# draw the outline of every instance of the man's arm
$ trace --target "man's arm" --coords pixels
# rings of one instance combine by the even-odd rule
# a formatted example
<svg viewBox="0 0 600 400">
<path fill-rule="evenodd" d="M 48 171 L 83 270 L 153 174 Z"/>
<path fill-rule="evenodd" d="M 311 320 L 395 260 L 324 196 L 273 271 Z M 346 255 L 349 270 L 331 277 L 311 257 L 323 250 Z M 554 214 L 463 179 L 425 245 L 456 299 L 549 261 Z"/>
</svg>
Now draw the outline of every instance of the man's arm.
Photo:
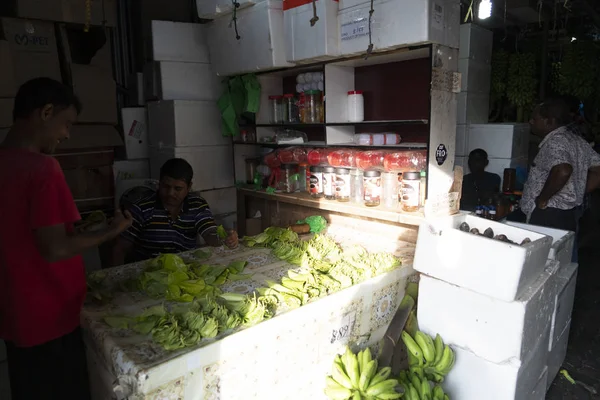
<svg viewBox="0 0 600 400">
<path fill-rule="evenodd" d="M 110 226 L 97 232 L 87 233 L 71 234 L 67 233 L 64 223 L 45 227 L 41 227 L 35 230 L 35 236 L 39 252 L 46 261 L 50 263 L 71 258 L 86 251 L 87 249 L 95 247 L 106 241 L 113 239 L 130 226 L 131 222 L 131 216 L 127 211 L 125 216 L 119 211 L 117 211 L 114 219 Z"/>
<path fill-rule="evenodd" d="M 564 163 L 553 166 L 550 172 L 542 190 L 536 201 L 536 205 L 540 208 L 546 208 L 548 201 L 565 186 L 572 174 L 574 168 L 569 164 Z"/>
</svg>

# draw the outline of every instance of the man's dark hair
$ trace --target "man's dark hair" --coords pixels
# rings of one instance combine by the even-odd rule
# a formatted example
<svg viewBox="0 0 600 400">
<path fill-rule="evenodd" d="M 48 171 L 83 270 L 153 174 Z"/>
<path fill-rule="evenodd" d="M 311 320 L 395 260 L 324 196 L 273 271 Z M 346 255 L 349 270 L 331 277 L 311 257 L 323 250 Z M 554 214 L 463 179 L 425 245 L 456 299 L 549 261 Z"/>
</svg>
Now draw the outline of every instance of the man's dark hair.
<svg viewBox="0 0 600 400">
<path fill-rule="evenodd" d="M 191 165 L 185 160 L 181 158 L 172 158 L 164 163 L 160 170 L 160 178 L 164 177 L 168 177 L 173 179 L 185 181 L 188 185 L 191 184 L 193 176 L 193 169 Z"/>
<path fill-rule="evenodd" d="M 479 159 L 486 160 L 488 159 L 488 155 L 486 151 L 480 148 L 472 150 L 469 154 L 469 158 L 472 159 Z"/>
<path fill-rule="evenodd" d="M 572 119 L 569 106 L 565 100 L 558 98 L 552 98 L 546 100 L 539 105 L 539 112 L 541 117 L 548 119 L 554 119 L 558 126 L 563 126 L 567 125 L 572 122 Z"/>
<path fill-rule="evenodd" d="M 74 106 L 78 114 L 81 112 L 81 103 L 70 87 L 62 83 L 50 78 L 41 77 L 33 79 L 25 83 L 20 87 L 14 100 L 13 117 L 13 122 L 19 119 L 26 119 L 36 110 L 41 108 L 49 104 L 53 105 L 56 111 L 60 111 Z"/>
</svg>

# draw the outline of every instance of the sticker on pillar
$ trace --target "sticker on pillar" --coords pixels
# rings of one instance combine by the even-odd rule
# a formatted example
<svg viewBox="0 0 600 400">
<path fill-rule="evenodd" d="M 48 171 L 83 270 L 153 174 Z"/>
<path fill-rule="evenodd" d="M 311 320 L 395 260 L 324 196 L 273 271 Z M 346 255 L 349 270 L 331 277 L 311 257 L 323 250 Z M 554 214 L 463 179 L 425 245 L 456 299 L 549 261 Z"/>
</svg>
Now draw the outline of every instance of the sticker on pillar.
<svg viewBox="0 0 600 400">
<path fill-rule="evenodd" d="M 447 158 L 447 152 L 448 154 L 445 144 L 441 144 L 437 147 L 436 151 L 436 155 L 435 155 L 437 163 L 439 166 L 443 165 Z"/>
</svg>

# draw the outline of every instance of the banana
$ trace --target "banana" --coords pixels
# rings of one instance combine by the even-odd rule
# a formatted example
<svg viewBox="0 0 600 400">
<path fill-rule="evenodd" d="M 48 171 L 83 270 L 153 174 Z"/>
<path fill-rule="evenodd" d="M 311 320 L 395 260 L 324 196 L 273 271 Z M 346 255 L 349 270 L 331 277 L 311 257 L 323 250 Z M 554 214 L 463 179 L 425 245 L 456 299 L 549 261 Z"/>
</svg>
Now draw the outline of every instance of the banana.
<svg viewBox="0 0 600 400">
<path fill-rule="evenodd" d="M 449 396 L 446 394 L 444 396 L 444 400 L 450 400 Z"/>
<path fill-rule="evenodd" d="M 410 367 L 419 366 L 423 366 L 423 362 L 422 358 L 418 357 L 416 357 L 410 352 L 408 352 L 408 359 L 409 365 Z"/>
<path fill-rule="evenodd" d="M 433 396 L 434 400 L 444 400 L 444 392 L 441 386 L 439 385 L 435 385 L 433 391 Z"/>
<path fill-rule="evenodd" d="M 442 357 L 438 363 L 434 365 L 435 370 L 442 375 L 446 375 L 453 366 L 454 353 L 448 345 L 445 345 Z"/>
<path fill-rule="evenodd" d="M 336 364 L 340 366 L 345 373 L 345 371 L 344 366 L 340 355 L 336 355 L 334 359 L 334 365 L 336 365 Z"/>
<path fill-rule="evenodd" d="M 402 388 L 404 389 L 404 396 L 403 400 L 414 400 L 412 397 L 410 392 L 409 387 L 410 384 L 407 382 L 402 384 Z M 417 399 L 415 400 L 420 400 L 418 399 Z"/>
<path fill-rule="evenodd" d="M 422 398 L 422 382 L 416 375 L 412 375 L 411 379 L 411 383 L 412 385 L 416 390 L 419 396 L 419 398 Z"/>
<path fill-rule="evenodd" d="M 358 385 L 360 377 L 357 357 L 348 347 L 345 353 L 342 357 L 342 361 L 344 365 L 345 370 L 349 378 L 353 388 L 358 388 Z"/>
<path fill-rule="evenodd" d="M 369 384 L 369 386 L 373 386 L 378 384 L 384 381 L 388 378 L 391 373 L 391 368 L 389 367 L 384 367 L 378 372 L 372 378 Z M 372 360 L 376 362 L 378 361 L 374 360 Z"/>
<path fill-rule="evenodd" d="M 352 400 L 362 400 L 362 397 L 359 391 L 356 391 L 353 393 Z"/>
<path fill-rule="evenodd" d="M 361 374 L 359 379 L 358 388 L 362 393 L 369 387 L 373 377 L 375 376 L 377 367 L 377 363 L 375 360 L 371 360 L 365 368 Z"/>
<path fill-rule="evenodd" d="M 420 397 L 418 392 L 415 387 L 411 384 L 408 384 L 408 387 L 411 399 L 420 400 Z"/>
<path fill-rule="evenodd" d="M 335 363 L 332 370 L 332 378 L 339 384 L 343 387 L 347 389 L 352 389 L 353 385 L 350 379 L 343 369 L 339 364 Z"/>
<path fill-rule="evenodd" d="M 424 358 L 427 364 L 433 363 L 435 359 L 435 348 L 433 340 L 430 336 L 421 331 L 417 331 L 414 339 L 421 349 Z"/>
<path fill-rule="evenodd" d="M 421 396 L 422 398 L 427 397 L 431 399 L 432 395 L 432 393 L 429 381 L 425 379 L 421 380 Z"/>
<path fill-rule="evenodd" d="M 434 341 L 434 345 L 435 357 L 433 362 L 432 365 L 436 365 L 441 360 L 443 353 L 444 347 L 444 343 L 440 335 L 438 334 L 437 334 Z"/>
<path fill-rule="evenodd" d="M 395 389 L 399 382 L 395 379 L 388 379 L 376 385 L 371 386 L 366 390 L 365 395 L 370 396 L 377 397 L 379 394 L 389 392 Z"/>
<path fill-rule="evenodd" d="M 363 356 L 364 350 L 361 350 L 357 355 L 356 357 L 358 362 L 359 371 L 359 375 L 362 374 L 363 371 L 366 366 L 366 364 L 364 364 L 364 361 Z"/>
<path fill-rule="evenodd" d="M 399 374 L 399 382 L 403 384 L 404 384 L 409 381 L 408 380 L 407 372 L 405 370 L 401 370 Z"/>
<path fill-rule="evenodd" d="M 327 387 L 324 392 L 330 399 L 335 400 L 346 400 L 350 398 L 351 395 L 352 397 L 352 392 L 348 389 L 343 388 L 339 389 L 335 389 Z"/>
<path fill-rule="evenodd" d="M 336 381 L 330 376 L 327 376 L 326 379 L 326 386 L 327 388 L 336 389 L 347 389 L 344 387 Z"/>
<path fill-rule="evenodd" d="M 401 335 L 403 341 L 407 348 L 408 352 L 414 356 L 418 361 L 419 359 L 419 365 L 423 365 L 423 356 L 422 354 L 419 346 L 415 341 L 407 332 L 403 331 Z"/>
<path fill-rule="evenodd" d="M 393 399 L 398 399 L 402 397 L 402 394 L 400 393 L 394 392 L 390 392 L 388 393 L 384 393 L 380 394 L 375 398 L 378 399 L 384 400 Z"/>
<path fill-rule="evenodd" d="M 373 360 L 372 354 L 369 347 L 368 347 L 364 349 L 363 353 L 363 357 L 364 361 L 363 361 L 365 366 L 372 360 Z"/>
<path fill-rule="evenodd" d="M 422 367 L 411 367 L 409 369 L 412 374 L 417 376 L 420 380 L 425 379 L 425 375 L 424 370 Z"/>
</svg>

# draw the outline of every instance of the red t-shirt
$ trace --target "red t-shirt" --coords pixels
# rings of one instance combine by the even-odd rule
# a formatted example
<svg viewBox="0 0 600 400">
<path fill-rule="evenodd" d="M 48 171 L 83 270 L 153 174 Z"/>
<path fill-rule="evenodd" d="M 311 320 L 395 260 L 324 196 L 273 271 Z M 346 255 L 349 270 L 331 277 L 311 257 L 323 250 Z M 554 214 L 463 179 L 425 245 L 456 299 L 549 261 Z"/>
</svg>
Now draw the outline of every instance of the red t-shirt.
<svg viewBox="0 0 600 400">
<path fill-rule="evenodd" d="M 0 149 L 0 237 L 0 338 L 13 342 L 18 346 L 27 347 L 44 343 L 70 333 L 79 326 L 80 314 L 86 291 L 85 271 L 81 256 L 53 263 L 46 262 L 39 252 L 35 242 L 34 229 L 64 224 L 68 232 L 72 232 L 74 222 L 81 219 L 59 164 L 54 158 L 25 150 Z"/>
</svg>

